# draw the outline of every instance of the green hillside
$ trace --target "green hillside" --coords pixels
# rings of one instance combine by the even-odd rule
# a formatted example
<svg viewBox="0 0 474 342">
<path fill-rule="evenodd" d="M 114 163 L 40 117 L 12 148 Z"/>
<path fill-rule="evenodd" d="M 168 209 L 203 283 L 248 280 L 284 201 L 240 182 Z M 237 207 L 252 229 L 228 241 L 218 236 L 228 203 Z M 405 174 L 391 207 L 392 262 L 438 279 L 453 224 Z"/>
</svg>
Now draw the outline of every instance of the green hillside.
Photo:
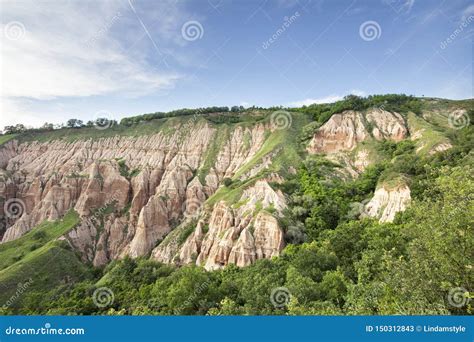
<svg viewBox="0 0 474 342">
<path fill-rule="evenodd" d="M 31 252 L 36 250 L 45 244 L 58 238 L 72 229 L 79 223 L 79 217 L 74 211 L 70 211 L 60 220 L 52 222 L 47 221 L 42 223 L 29 232 L 18 239 L 6 243 L 0 244 L 0 271 L 12 264 L 21 260 Z"/>
<path fill-rule="evenodd" d="M 10 134 L 8 135 L 0 135 L 0 145 L 2 145 L 7 142 L 15 138 L 16 136 L 17 138 L 17 134 Z"/>
<path fill-rule="evenodd" d="M 165 265 L 146 257 L 115 260 L 103 268 L 96 268 L 81 261 L 65 240 L 58 239 L 79 224 L 78 215 L 71 210 L 62 220 L 42 223 L 19 239 L 0 245 L 0 302 L 15 301 L 1 313 L 51 314 L 210 315 L 329 315 L 474 314 L 472 303 L 461 307 L 452 306 L 447 298 L 454 287 L 473 292 L 474 234 L 474 100 L 456 101 L 395 95 L 377 95 L 364 98 L 351 96 L 332 104 L 318 104 L 285 110 L 291 123 L 283 129 L 266 129 L 262 148 L 240 167 L 232 178 L 224 179 L 217 190 L 205 203 L 208 209 L 222 200 L 235 210 L 245 189 L 272 173 L 278 173 L 284 181 L 268 184 L 284 194 L 288 205 L 282 217 L 275 215 L 282 230 L 286 246 L 278 257 L 258 260 L 252 265 L 241 268 L 229 264 L 221 270 L 209 271 L 195 265 Z M 253 109 L 237 112 L 215 112 L 194 116 L 192 111 L 147 114 L 126 119 L 104 131 L 91 127 L 63 129 L 48 132 L 32 131 L 15 136 L 21 141 L 37 141 L 93 139 L 117 135 L 136 136 L 156 133 L 189 135 L 191 125 L 208 124 L 216 131 L 199 169 L 193 171 L 203 184 L 216 161 L 218 153 L 236 127 L 250 127 L 260 123 L 272 128 L 273 114 L 281 109 Z M 321 154 L 309 155 L 306 149 L 315 132 L 335 114 L 354 109 L 364 114 L 373 107 L 400 113 L 408 131 L 406 139 L 399 141 L 374 139 L 370 122 L 363 122 L 369 136 L 350 151 L 343 151 L 338 156 Z M 366 215 L 364 207 L 380 187 L 395 188 L 402 184 L 410 188 L 410 203 L 405 211 L 397 213 L 393 222 L 384 223 Z M 177 225 L 160 243 L 164 248 L 172 244 L 181 246 L 195 229 L 197 220 L 190 220 Z M 93 305 L 92 294 L 96 289 L 104 286 L 114 294 L 114 301 L 104 307 Z M 347 169 L 362 150 L 366 151 L 371 164 L 358 174 L 348 176 Z M 466 124 L 461 127 L 450 126 L 450 116 L 454 110 L 465 110 Z M 273 303 L 270 296 L 279 288 L 287 300 L 280 306 Z M 242 177 L 259 166 L 266 157 L 273 162 L 266 168 L 259 169 L 248 178 Z M 28 281 L 28 291 L 16 297 L 19 287 Z M 240 147 L 249 150 L 250 137 L 245 136 Z M 441 144 L 448 148 L 436 150 Z"/>
<path fill-rule="evenodd" d="M 79 223 L 78 215 L 71 210 L 62 220 L 43 223 L 20 238 L 0 245 L 0 285 L 2 290 L 0 294 L 0 302 L 6 303 L 14 296 L 22 284 L 28 283 L 28 291 L 37 291 L 44 294 L 58 285 L 72 283 L 90 276 L 89 267 L 83 263 L 71 249 L 67 241 L 56 239 L 66 233 Z M 20 296 L 14 303 L 13 307 L 20 305 L 24 297 Z"/>
</svg>

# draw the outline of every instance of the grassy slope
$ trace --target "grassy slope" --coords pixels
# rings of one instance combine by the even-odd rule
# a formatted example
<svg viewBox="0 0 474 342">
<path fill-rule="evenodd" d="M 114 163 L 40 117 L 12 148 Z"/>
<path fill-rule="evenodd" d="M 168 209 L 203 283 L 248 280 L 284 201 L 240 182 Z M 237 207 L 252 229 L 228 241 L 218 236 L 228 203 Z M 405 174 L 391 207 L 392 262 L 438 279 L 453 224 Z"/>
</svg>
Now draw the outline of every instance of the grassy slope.
<svg viewBox="0 0 474 342">
<path fill-rule="evenodd" d="M 31 278 L 33 283 L 27 288 L 39 291 L 48 291 L 62 282 L 78 280 L 89 274 L 90 270 L 80 260 L 70 248 L 67 242 L 56 239 L 76 226 L 79 221 L 77 214 L 71 210 L 62 220 L 54 222 L 46 222 L 41 224 L 36 228 L 19 239 L 0 245 L 0 303 L 5 303 L 17 292 L 19 283 L 23 284 Z M 21 296 L 14 302 L 21 303 Z"/>
<path fill-rule="evenodd" d="M 371 137 L 371 138 L 368 139 L 359 143 L 355 149 L 350 153 L 351 157 L 354 158 L 357 156 L 360 151 L 366 151 L 368 154 L 368 159 L 369 159 L 371 163 L 376 163 L 380 162 L 384 159 L 382 155 L 381 156 L 377 148 L 377 147 L 380 143 L 380 142 Z"/>
<path fill-rule="evenodd" d="M 188 123 L 195 124 L 204 120 L 212 125 L 215 120 L 213 119 L 218 115 L 206 115 L 195 117 L 191 115 L 186 115 L 159 119 L 143 122 L 130 126 L 123 126 L 117 124 L 105 129 L 98 129 L 94 127 L 85 127 L 78 129 L 70 129 L 66 128 L 47 132 L 29 132 L 21 134 L 18 138 L 22 141 L 34 141 L 45 142 L 59 139 L 72 142 L 79 140 L 96 139 L 117 136 L 137 136 L 154 134 L 160 131 L 165 134 L 174 132 L 176 127 L 180 125 L 185 125 Z M 241 113 L 241 124 L 250 124 L 256 121 L 264 112 L 256 114 L 250 113 Z M 222 118 L 232 114 L 221 114 Z"/>
<path fill-rule="evenodd" d="M 101 130 L 94 127 L 77 129 L 64 129 L 47 132 L 30 132 L 19 135 L 12 135 L 0 136 L 0 145 L 16 136 L 22 141 L 48 141 L 58 139 L 64 139 L 68 141 L 73 141 L 83 139 L 106 137 L 110 137 L 118 135 L 129 136 L 137 136 L 151 134 L 161 131 L 173 130 L 172 125 L 183 123 L 196 119 L 191 115 L 173 117 L 153 120 L 130 126 L 113 125 L 112 127 Z M 429 112 L 437 112 L 432 119 L 441 126 L 448 128 L 447 120 L 446 119 L 449 112 L 457 108 L 472 109 L 474 106 L 474 100 L 470 99 L 466 100 L 454 100 L 423 98 L 423 110 Z M 199 120 L 204 119 L 210 123 L 219 122 L 216 118 L 221 117 L 238 116 L 239 124 L 253 124 L 265 115 L 267 120 L 271 111 L 267 110 L 257 110 L 236 114 L 229 113 L 223 114 L 204 114 L 199 116 Z M 293 119 L 297 118 L 302 114 L 292 113 Z"/>
<path fill-rule="evenodd" d="M 104 138 L 120 135 L 121 136 L 135 136 L 151 134 L 155 133 L 160 130 L 167 128 L 171 121 L 166 119 L 159 119 L 129 127 L 116 125 L 109 128 L 100 130 L 94 127 L 86 127 L 78 129 L 63 129 L 46 132 L 35 132 L 22 134 L 20 138 L 21 141 L 34 141 L 45 142 L 60 139 L 72 142 L 78 140 L 82 140 Z"/>
<path fill-rule="evenodd" d="M 427 153 L 435 146 L 441 143 L 449 143 L 449 139 L 445 135 L 442 130 L 426 121 L 422 118 L 412 113 L 408 113 L 407 117 L 408 125 L 412 134 L 417 131 L 421 131 L 421 137 L 415 140 L 417 144 L 417 149 L 420 148 L 419 153 Z"/>
<path fill-rule="evenodd" d="M 446 129 L 452 129 L 449 125 L 448 117 L 451 112 L 458 109 L 462 109 L 469 110 L 474 108 L 474 99 L 458 100 L 434 99 L 423 99 L 423 117 L 429 122 L 439 127 Z"/>
<path fill-rule="evenodd" d="M 27 290 L 33 290 L 45 293 L 57 286 L 63 283 L 70 283 L 86 278 L 90 273 L 90 269 L 80 261 L 80 260 L 70 248 L 66 241 L 56 241 L 49 242 L 42 247 L 30 253 L 18 262 L 1 271 L 0 272 L 0 302 L 4 303 L 14 296 L 18 289 L 19 284 L 23 284 L 30 280 L 31 283 Z M 15 301 L 15 305 L 21 303 L 21 296 Z"/>
<path fill-rule="evenodd" d="M 29 232 L 18 239 L 2 244 L 0 244 L 0 270 L 1 270 L 18 261 L 34 250 L 45 244 L 45 242 L 51 241 L 58 238 L 66 233 L 79 223 L 79 216 L 73 211 L 69 211 L 62 220 L 51 222 L 47 221 L 42 223 L 34 229 Z"/>
<path fill-rule="evenodd" d="M 301 160 L 301 154 L 303 153 L 303 149 L 299 144 L 299 138 L 302 128 L 311 121 L 307 115 L 295 112 L 291 113 L 292 120 L 291 127 L 273 131 L 269 136 L 262 147 L 252 159 L 238 170 L 233 178 L 237 178 L 259 164 L 264 156 L 274 151 L 278 151 L 277 155 L 272 160 L 271 170 L 276 172 L 287 173 L 289 166 L 296 166 Z"/>
<path fill-rule="evenodd" d="M 222 187 L 206 201 L 206 205 L 211 206 L 220 201 L 223 200 L 231 204 L 238 202 L 244 189 L 250 186 L 267 173 L 276 172 L 284 176 L 288 171 L 290 167 L 296 167 L 302 161 L 303 147 L 299 142 L 299 134 L 303 126 L 308 124 L 309 120 L 308 116 L 304 114 L 291 112 L 292 122 L 290 127 L 269 132 L 262 147 L 249 162 L 245 164 L 238 170 L 233 178 L 234 184 L 229 187 Z M 272 157 L 272 162 L 268 169 L 261 171 L 255 176 L 243 182 L 238 181 L 239 177 L 259 165 L 264 157 L 271 153 L 276 153 Z M 266 120 L 271 119 L 268 115 Z"/>
<path fill-rule="evenodd" d="M 230 204 L 235 203 L 239 201 L 244 189 L 254 184 L 256 180 L 256 176 L 243 183 L 240 183 L 236 186 L 227 187 L 223 186 L 218 189 L 205 203 L 206 207 L 211 207 L 215 204 L 223 200 Z"/>
<path fill-rule="evenodd" d="M 7 135 L 4 135 L 0 136 L 0 145 L 2 145 L 11 140 L 17 136 L 17 134 L 11 134 Z"/>
<path fill-rule="evenodd" d="M 230 134 L 230 130 L 228 125 L 219 125 L 216 129 L 213 139 L 210 143 L 205 155 L 203 165 L 198 172 L 198 176 L 201 184 L 205 184 L 205 179 L 211 168 L 215 163 L 219 151 L 228 139 Z"/>
</svg>

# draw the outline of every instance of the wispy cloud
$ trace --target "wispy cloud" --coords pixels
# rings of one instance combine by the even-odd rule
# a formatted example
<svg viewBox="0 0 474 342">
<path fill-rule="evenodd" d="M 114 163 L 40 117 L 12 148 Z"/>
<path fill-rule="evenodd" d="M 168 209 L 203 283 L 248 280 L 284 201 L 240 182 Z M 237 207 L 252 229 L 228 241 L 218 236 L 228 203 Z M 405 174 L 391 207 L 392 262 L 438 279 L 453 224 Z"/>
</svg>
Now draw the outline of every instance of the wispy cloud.
<svg viewBox="0 0 474 342">
<path fill-rule="evenodd" d="M 470 5 L 463 10 L 461 17 L 461 21 L 466 21 L 469 17 L 474 15 L 474 4 L 473 4 L 471 5 Z"/>
<path fill-rule="evenodd" d="M 128 55 L 122 51 L 119 41 L 109 32 L 103 32 L 110 18 L 117 17 L 115 27 L 129 25 L 124 15 L 128 8 L 112 3 L 97 2 L 95 6 L 83 6 L 81 2 L 55 2 L 53 6 L 36 5 L 29 3 L 31 9 L 25 10 L 24 6 L 29 2 L 7 3 L 3 17 L 14 19 L 23 24 L 26 30 L 22 39 L 14 40 L 3 38 L 1 51 L 4 67 L 2 96 L 29 97 L 40 99 L 67 96 L 81 96 L 98 95 L 111 92 L 141 89 L 153 89 L 169 86 L 178 77 L 168 71 L 148 70 L 142 56 Z"/>
<path fill-rule="evenodd" d="M 359 90 L 352 90 L 343 95 L 337 94 L 332 94 L 327 96 L 316 98 L 309 98 L 289 103 L 288 106 L 291 107 L 295 107 L 308 106 L 312 104 L 316 104 L 331 103 L 342 100 L 343 99 L 345 95 L 351 94 L 359 96 L 364 96 L 367 94 L 363 91 Z"/>
<path fill-rule="evenodd" d="M 2 33 L 0 52 L 3 65 L 2 81 L 0 87 L 0 94 L 3 104 L 0 119 L 2 124 L 6 116 L 10 116 L 23 108 L 21 101 L 31 99 L 43 100 L 58 99 L 65 97 L 84 97 L 97 95 L 118 94 L 125 96 L 137 96 L 172 87 L 182 75 L 155 62 L 164 56 L 153 55 L 154 64 L 150 64 L 150 55 L 142 49 L 132 47 L 141 42 L 145 34 L 137 22 L 127 2 L 107 1 L 36 2 L 32 1 L 3 2 L 0 28 Z M 173 27 L 180 24 L 171 22 L 178 14 L 178 9 L 166 3 L 166 19 L 153 22 L 154 33 L 164 42 L 176 40 L 181 31 Z M 8 35 L 9 30 L 19 30 L 24 32 L 13 31 Z M 153 10 L 158 11 L 160 6 L 155 6 Z M 11 23 L 17 23 L 13 29 Z M 168 58 L 172 58 L 168 51 Z"/>
</svg>

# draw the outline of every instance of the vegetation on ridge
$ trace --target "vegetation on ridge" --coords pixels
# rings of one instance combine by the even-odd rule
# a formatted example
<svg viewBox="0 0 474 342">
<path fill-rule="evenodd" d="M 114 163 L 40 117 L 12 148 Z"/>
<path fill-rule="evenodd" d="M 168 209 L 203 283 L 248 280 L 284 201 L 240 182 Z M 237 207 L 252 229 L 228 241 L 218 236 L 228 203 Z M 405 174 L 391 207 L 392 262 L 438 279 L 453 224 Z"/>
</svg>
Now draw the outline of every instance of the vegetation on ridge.
<svg viewBox="0 0 474 342">
<path fill-rule="evenodd" d="M 95 284 L 103 275 L 98 275 L 95 279 L 56 288 L 48 292 L 27 291 L 23 307 L 6 313 L 43 314 L 211 314 L 288 314 L 292 315 L 313 314 L 473 314 L 471 305 L 460 308 L 451 306 L 446 298 L 450 289 L 460 286 L 469 290 L 474 281 L 468 265 L 472 264 L 472 249 L 474 242 L 473 208 L 474 178 L 463 171 L 468 165 L 450 167 L 441 167 L 426 190 L 424 199 L 415 201 L 411 207 L 393 223 L 380 224 L 371 220 L 353 220 L 340 224 L 336 228 L 322 230 L 317 239 L 299 245 L 291 244 L 286 247 L 281 257 L 270 260 L 260 260 L 244 269 L 229 265 L 223 270 L 208 272 L 197 266 L 175 267 L 144 259 L 125 259 L 113 262 L 101 272 L 107 277 Z M 114 294 L 114 300 L 108 307 L 98 308 L 91 300 L 94 289 L 107 286 Z M 270 298 L 275 288 L 283 288 L 289 300 L 282 307 L 275 307 Z"/>
<path fill-rule="evenodd" d="M 473 261 L 474 233 L 473 201 L 474 185 L 474 165 L 472 156 L 473 132 L 471 127 L 457 132 L 452 149 L 432 156 L 414 154 L 411 144 L 385 142 L 381 147 L 391 160 L 403 157 L 400 162 L 369 168 L 366 173 L 352 183 L 328 183 L 313 171 L 332 166 L 317 159 L 304 164 L 295 177 L 280 187 L 292 197 L 291 212 L 287 228 L 298 222 L 302 223 L 303 238 L 294 232 L 288 236 L 293 239 L 280 256 L 271 260 L 260 260 L 251 266 L 240 268 L 230 265 L 222 270 L 210 272 L 196 266 L 175 267 L 144 259 L 124 259 L 113 262 L 103 270 L 95 270 L 96 276 L 77 283 L 68 283 L 49 289 L 31 289 L 26 292 L 19 307 L 4 309 L 3 313 L 46 314 L 287 314 L 472 314 L 472 306 L 454 307 L 447 300 L 449 291 L 458 286 L 472 291 L 473 275 L 469 268 Z M 363 200 L 387 169 L 405 167 L 404 172 L 411 177 L 414 201 L 408 210 L 398 216 L 394 223 L 382 224 L 367 218 L 357 218 L 359 213 L 351 211 L 351 204 Z M 114 301 L 104 308 L 95 307 L 92 299 L 94 290 L 105 286 L 114 292 Z M 289 300 L 282 306 L 275 307 L 270 298 L 275 288 L 283 288 Z M 179 240 L 190 233 L 191 229 L 187 228 L 180 233 Z"/>
<path fill-rule="evenodd" d="M 206 202 L 210 205 L 222 199 L 237 204 L 243 189 L 270 172 L 278 171 L 286 177 L 283 184 L 270 184 L 285 193 L 289 201 L 289 208 L 280 222 L 284 229 L 287 245 L 280 257 L 261 260 L 243 269 L 230 265 L 219 271 L 206 272 L 203 268 L 192 265 L 177 267 L 142 258 L 116 260 L 100 270 L 81 263 L 64 241 L 52 241 L 76 225 L 71 212 L 60 224 L 46 223 L 17 240 L 0 246 L 0 265 L 13 265 L 0 271 L 0 281 L 8 290 L 1 299 L 5 302 L 14 294 L 18 284 L 32 277 L 33 284 L 14 305 L 0 310 L 4 314 L 163 314 L 167 315 L 270 314 L 304 315 L 317 314 L 473 314 L 472 302 L 460 307 L 451 305 L 448 298 L 451 289 L 460 287 L 473 292 L 474 276 L 472 271 L 474 243 L 474 129 L 472 124 L 458 130 L 444 130 L 419 116 L 416 109 L 425 106 L 425 100 L 396 95 L 383 95 L 363 99 L 351 97 L 332 105 L 315 105 L 297 109 L 293 117 L 294 128 L 268 133 L 261 151 Z M 453 148 L 436 154 L 417 153 L 418 141 L 378 141 L 370 146 L 378 156 L 378 160 L 356 179 L 348 180 L 334 176 L 342 166 L 319 155 L 308 157 L 304 154 L 305 134 L 303 127 L 313 130 L 328 119 L 331 112 L 349 109 L 364 110 L 373 106 L 400 112 L 406 119 L 425 124 L 426 141 L 434 144 L 449 138 Z M 401 179 L 409 183 L 413 202 L 405 212 L 397 214 L 394 223 L 380 223 L 363 215 L 363 204 L 372 196 L 377 184 Z M 205 158 L 205 166 L 197 173 L 202 181 L 217 158 L 218 146 L 228 138 L 230 125 L 241 125 L 244 120 L 234 123 L 235 116 L 247 114 L 234 112 L 227 123 L 216 118 L 217 138 Z M 151 126 L 150 131 L 169 124 L 169 119 L 153 118 L 146 122 L 133 123 L 131 127 L 116 126 L 121 133 Z M 113 292 L 114 300 L 106 307 L 98 307 L 93 300 L 94 291 L 105 286 Z M 250 179 L 240 180 L 240 176 L 252 169 L 267 155 L 273 156 L 271 169 L 262 171 Z M 172 236 L 181 245 L 194 230 L 194 222 L 170 233 L 162 243 L 168 242 Z M 282 289 L 288 300 L 277 306 L 271 299 L 274 289 Z M 122 174 L 128 177 L 133 173 L 119 160 Z M 49 267 L 48 262 L 57 256 L 61 259 Z M 35 246 L 35 237 L 45 244 L 41 247 Z M 87 135 L 88 127 L 75 130 Z M 296 173 L 282 173 L 294 167 Z"/>
</svg>

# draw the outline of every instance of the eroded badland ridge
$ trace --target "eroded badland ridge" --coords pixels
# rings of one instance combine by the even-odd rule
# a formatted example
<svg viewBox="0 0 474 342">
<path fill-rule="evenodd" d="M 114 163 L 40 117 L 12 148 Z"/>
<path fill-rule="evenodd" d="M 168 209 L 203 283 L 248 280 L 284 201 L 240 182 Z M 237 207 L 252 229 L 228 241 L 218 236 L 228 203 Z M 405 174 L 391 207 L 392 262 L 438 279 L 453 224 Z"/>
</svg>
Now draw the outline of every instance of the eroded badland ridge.
<svg viewBox="0 0 474 342">
<path fill-rule="evenodd" d="M 318 122 L 304 110 L 247 110 L 236 115 L 228 113 L 158 119 L 125 127 L 112 127 L 105 131 L 93 128 L 69 129 L 67 133 L 47 132 L 16 136 L 0 146 L 0 218 L 3 224 L 0 234 L 2 245 L 7 246 L 38 230 L 49 221 L 58 222 L 75 215 L 74 225 L 54 237 L 55 241 L 65 242 L 80 256 L 81 262 L 101 266 L 126 256 L 152 258 L 164 263 L 202 265 L 208 270 L 219 269 L 229 264 L 246 267 L 259 259 L 278 257 L 288 242 L 285 221 L 290 203 L 282 185 L 297 174 L 300 165 L 309 160 L 324 160 L 330 167 L 326 169 L 325 178 L 348 181 L 356 179 L 368 168 L 382 161 L 390 163 L 380 151 L 380 146 L 389 143 L 397 144 L 405 142 L 414 146 L 414 154 L 432 155 L 452 148 L 449 117 L 465 115 L 471 103 L 422 98 L 419 112 L 375 106 L 361 109 L 343 109 Z M 372 194 L 360 204 L 363 215 L 385 222 L 393 221 L 397 212 L 403 211 L 411 202 L 410 178 L 395 172 L 379 180 Z M 11 216 L 7 204 L 20 205 L 21 214 Z M 23 261 L 24 255 L 9 260 L 13 264 Z"/>
</svg>

